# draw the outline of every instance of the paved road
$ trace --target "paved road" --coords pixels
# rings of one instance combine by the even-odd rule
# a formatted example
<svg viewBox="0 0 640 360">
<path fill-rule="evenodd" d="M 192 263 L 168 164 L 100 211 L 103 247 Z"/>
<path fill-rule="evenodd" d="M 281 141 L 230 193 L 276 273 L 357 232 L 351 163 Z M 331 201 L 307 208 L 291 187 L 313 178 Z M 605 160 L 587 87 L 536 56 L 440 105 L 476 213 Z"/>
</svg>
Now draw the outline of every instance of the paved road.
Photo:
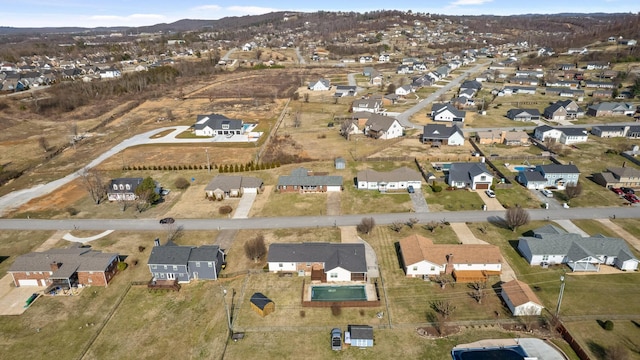
<svg viewBox="0 0 640 360">
<path fill-rule="evenodd" d="M 267 217 L 240 219 L 177 219 L 176 223 L 185 230 L 251 229 L 303 228 L 310 227 L 355 226 L 365 217 L 373 217 L 377 225 L 388 225 L 398 221 L 404 222 L 412 218 L 416 218 L 422 223 L 433 221 L 464 222 L 501 221 L 505 211 L 458 211 L 454 212 L 401 213 L 329 216 Z M 106 230 L 155 231 L 163 229 L 156 219 L 79 219 L 57 220 L 31 219 L 0 219 L 0 230 L 74 230 L 72 229 L 102 231 Z M 614 216 L 619 219 L 624 218 L 640 218 L 640 206 L 624 207 L 581 208 L 538 210 L 539 209 L 528 210 L 531 220 L 541 220 L 606 219 Z"/>
<path fill-rule="evenodd" d="M 302 55 L 301 55 L 299 47 L 296 47 L 295 50 L 298 60 L 299 64 L 301 65 L 305 65 L 306 63 L 306 61 Z"/>
<path fill-rule="evenodd" d="M 396 117 L 403 127 L 420 129 L 424 126 L 422 125 L 413 124 L 409 119 L 415 114 L 437 99 L 452 88 L 458 85 L 463 81 L 466 80 L 469 75 L 478 71 L 489 64 L 488 62 L 476 64 L 473 68 L 468 69 L 432 94 L 420 101 L 420 102 Z"/>
<path fill-rule="evenodd" d="M 232 55 L 236 50 L 237 52 L 237 48 L 231 48 L 226 54 L 222 56 L 221 60 L 228 61 L 231 54 Z"/>
</svg>

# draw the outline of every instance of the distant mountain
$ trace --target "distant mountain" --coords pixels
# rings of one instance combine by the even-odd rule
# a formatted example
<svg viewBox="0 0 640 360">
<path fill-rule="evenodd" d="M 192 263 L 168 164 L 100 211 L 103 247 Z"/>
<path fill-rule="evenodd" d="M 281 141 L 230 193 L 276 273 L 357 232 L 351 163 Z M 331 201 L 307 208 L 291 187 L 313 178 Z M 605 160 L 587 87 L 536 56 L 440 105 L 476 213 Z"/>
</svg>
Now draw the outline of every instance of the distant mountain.
<svg viewBox="0 0 640 360">
<path fill-rule="evenodd" d="M 249 26 L 261 23 L 279 20 L 283 19 L 285 12 L 274 12 L 260 15 L 250 15 L 239 17 L 227 17 L 216 20 L 206 20 L 184 19 L 169 24 L 163 23 L 150 26 L 134 27 L 98 27 L 94 28 L 74 27 L 52 27 L 30 28 L 0 27 L 0 36 L 5 35 L 31 34 L 80 33 L 137 32 L 160 32 L 167 33 L 174 32 L 195 31 L 207 29 L 213 30 L 230 29 Z"/>
</svg>

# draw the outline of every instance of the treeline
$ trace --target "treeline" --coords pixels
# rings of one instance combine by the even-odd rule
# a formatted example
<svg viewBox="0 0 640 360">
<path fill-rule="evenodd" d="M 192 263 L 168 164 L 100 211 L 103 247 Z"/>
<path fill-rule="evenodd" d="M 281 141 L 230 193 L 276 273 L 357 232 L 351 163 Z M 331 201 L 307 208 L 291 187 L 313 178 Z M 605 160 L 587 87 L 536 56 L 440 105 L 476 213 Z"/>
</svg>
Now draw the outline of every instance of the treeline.
<svg viewBox="0 0 640 360">
<path fill-rule="evenodd" d="M 255 171 L 272 169 L 282 166 L 277 162 L 268 162 L 254 163 L 253 161 L 248 163 L 234 164 L 211 164 L 211 169 L 216 170 L 220 173 L 229 173 L 251 171 Z M 204 164 L 182 164 L 180 165 L 126 165 L 122 167 L 122 171 L 146 171 L 150 170 L 161 171 L 173 171 L 196 170 L 208 170 L 210 165 Z"/>
<path fill-rule="evenodd" d="M 48 98 L 36 99 L 31 103 L 33 112 L 42 115 L 56 113 L 64 113 L 72 111 L 79 107 L 90 104 L 95 101 L 110 99 L 126 95 L 129 96 L 143 93 L 153 87 L 164 85 L 170 85 L 174 84 L 179 74 L 178 70 L 172 67 L 166 66 L 152 68 L 147 71 L 126 74 L 119 78 L 108 81 L 84 82 L 79 81 L 69 82 L 64 82 L 52 87 L 48 92 Z"/>
</svg>

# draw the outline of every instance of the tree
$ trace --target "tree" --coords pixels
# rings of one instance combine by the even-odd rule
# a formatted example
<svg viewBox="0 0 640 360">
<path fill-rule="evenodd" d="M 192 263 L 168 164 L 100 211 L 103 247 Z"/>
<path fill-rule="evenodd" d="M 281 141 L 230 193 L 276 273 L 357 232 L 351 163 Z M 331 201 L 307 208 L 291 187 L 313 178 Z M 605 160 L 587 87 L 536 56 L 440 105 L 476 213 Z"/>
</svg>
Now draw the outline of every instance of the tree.
<svg viewBox="0 0 640 360">
<path fill-rule="evenodd" d="M 554 153 L 556 153 L 561 149 L 561 145 L 559 144 L 555 138 L 547 137 L 544 141 L 544 146 L 550 151 Z"/>
<path fill-rule="evenodd" d="M 366 217 L 361 220 L 360 224 L 357 225 L 357 231 L 361 233 L 368 234 L 372 231 L 375 226 L 375 222 L 374 218 L 370 217 Z"/>
<path fill-rule="evenodd" d="M 304 98 L 304 102 L 308 103 L 309 101 L 309 93 L 304 93 L 303 98 Z"/>
<path fill-rule="evenodd" d="M 395 94 L 396 89 L 396 85 L 392 83 L 390 83 L 387 88 L 387 94 Z"/>
<path fill-rule="evenodd" d="M 438 313 L 442 315 L 445 320 L 449 318 L 456 309 L 456 306 L 451 303 L 451 301 L 447 300 L 436 300 L 431 302 L 431 308 Z"/>
<path fill-rule="evenodd" d="M 406 223 L 407 226 L 412 229 L 419 221 L 419 219 L 415 218 L 410 218 Z"/>
<path fill-rule="evenodd" d="M 629 353 L 627 349 L 624 345 L 620 344 L 618 344 L 610 347 L 606 349 L 605 354 L 605 360 L 626 360 L 630 359 Z"/>
<path fill-rule="evenodd" d="M 189 181 L 186 179 L 182 177 L 175 179 L 174 186 L 178 189 L 183 190 L 188 188 L 190 185 Z"/>
<path fill-rule="evenodd" d="M 297 111 L 294 116 L 294 120 L 293 124 L 295 128 L 301 127 L 300 126 L 302 122 L 302 116 L 300 112 L 301 111 Z"/>
<path fill-rule="evenodd" d="M 478 304 L 482 304 L 482 300 L 486 295 L 486 282 L 477 281 L 475 282 L 469 283 L 468 286 L 471 290 L 468 294 L 475 300 L 476 300 Z"/>
<path fill-rule="evenodd" d="M 42 136 L 38 138 L 38 143 L 40 147 L 45 153 L 49 151 L 49 145 L 47 139 L 43 136 Z"/>
<path fill-rule="evenodd" d="M 160 196 L 156 191 L 156 182 L 150 177 L 146 177 L 148 178 L 143 179 L 142 183 L 135 189 L 135 193 L 139 199 L 143 199 L 149 204 L 153 204 L 159 200 Z"/>
<path fill-rule="evenodd" d="M 107 188 L 106 184 L 102 178 L 101 173 L 94 169 L 83 168 L 80 172 L 80 176 L 83 184 L 85 188 L 89 193 L 93 200 L 96 205 L 100 203 L 105 196 L 106 196 Z"/>
<path fill-rule="evenodd" d="M 348 140 L 349 140 L 352 126 L 353 124 L 353 122 L 349 120 L 344 120 L 346 121 L 343 121 L 340 127 L 340 134 Z"/>
<path fill-rule="evenodd" d="M 441 289 L 445 289 L 446 285 L 450 283 L 453 283 L 453 277 L 452 279 L 451 275 L 439 275 L 434 278 L 434 281 L 440 285 Z"/>
<path fill-rule="evenodd" d="M 171 241 L 172 242 L 180 238 L 184 233 L 184 227 L 180 225 L 179 227 L 175 222 L 172 223 L 168 223 L 164 226 L 166 226 L 167 236 L 167 242 Z"/>
<path fill-rule="evenodd" d="M 514 232 L 516 232 L 517 228 L 524 225 L 528 223 L 530 219 L 529 213 L 524 209 L 518 206 L 507 208 L 505 215 L 505 222 L 508 227 Z"/>
<path fill-rule="evenodd" d="M 394 221 L 390 226 L 391 229 L 396 232 L 400 232 L 402 229 L 404 225 L 404 223 L 400 221 Z"/>
<path fill-rule="evenodd" d="M 423 227 L 433 233 L 439 226 L 440 228 L 440 223 L 434 220 L 432 220 L 424 225 Z"/>
<path fill-rule="evenodd" d="M 267 250 L 264 239 L 264 235 L 261 234 L 256 237 L 247 241 L 244 246 L 245 254 L 248 258 L 254 261 L 254 264 L 258 262 L 260 258 L 266 254 Z"/>
<path fill-rule="evenodd" d="M 582 184 L 580 183 L 570 183 L 566 185 L 565 190 L 565 195 L 569 201 L 581 195 L 582 191 Z"/>
</svg>

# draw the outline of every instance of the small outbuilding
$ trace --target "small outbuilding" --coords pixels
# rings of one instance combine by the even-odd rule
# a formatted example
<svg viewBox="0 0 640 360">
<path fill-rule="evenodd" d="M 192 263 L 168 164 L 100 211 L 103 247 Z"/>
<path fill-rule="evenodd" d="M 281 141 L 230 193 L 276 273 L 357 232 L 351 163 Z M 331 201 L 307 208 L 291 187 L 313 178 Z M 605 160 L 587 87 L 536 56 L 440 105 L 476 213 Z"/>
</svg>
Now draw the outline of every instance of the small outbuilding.
<svg viewBox="0 0 640 360">
<path fill-rule="evenodd" d="M 258 314 L 263 317 L 275 311 L 275 303 L 271 300 L 261 293 L 254 293 L 250 299 L 251 308 Z"/>
<path fill-rule="evenodd" d="M 527 284 L 517 280 L 513 280 L 502 284 L 501 289 L 502 287 L 501 295 L 506 304 L 514 316 L 539 316 L 544 307 L 538 298 Z"/>
<path fill-rule="evenodd" d="M 373 327 L 366 325 L 348 325 L 348 330 L 345 334 L 345 344 L 349 344 L 354 347 L 358 347 L 362 348 L 367 347 L 373 347 L 374 343 L 373 334 Z"/>
</svg>

